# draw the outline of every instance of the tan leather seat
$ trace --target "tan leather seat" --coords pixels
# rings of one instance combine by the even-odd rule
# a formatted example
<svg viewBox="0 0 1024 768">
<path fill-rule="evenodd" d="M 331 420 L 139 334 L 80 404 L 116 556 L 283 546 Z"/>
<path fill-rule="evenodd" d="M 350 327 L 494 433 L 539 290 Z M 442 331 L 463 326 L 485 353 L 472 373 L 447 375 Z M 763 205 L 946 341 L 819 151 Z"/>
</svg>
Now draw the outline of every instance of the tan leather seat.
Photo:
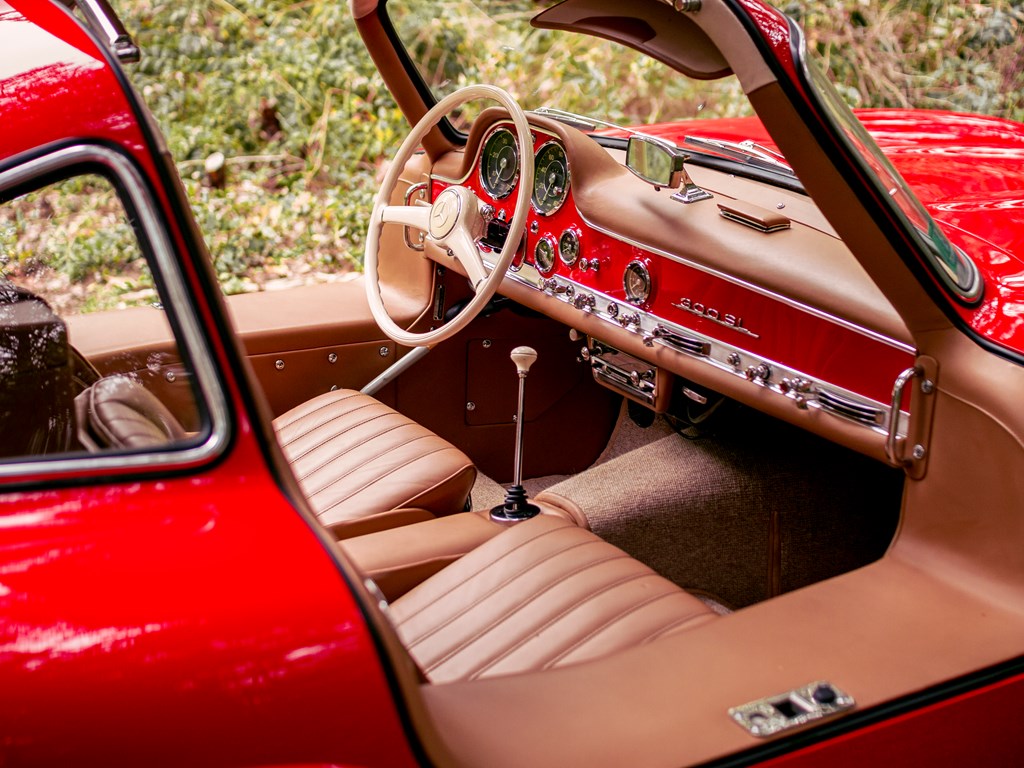
<svg viewBox="0 0 1024 768">
<path fill-rule="evenodd" d="M 395 601 L 388 612 L 402 641 L 428 680 L 436 683 L 542 670 L 586 661 L 688 629 L 713 619 L 715 615 L 705 604 L 599 537 L 561 517 L 541 515 L 502 532 Z"/>
<path fill-rule="evenodd" d="M 278 417 L 273 423 L 283 451 L 317 517 L 341 538 L 423 520 L 463 510 L 476 477 L 476 468 L 465 454 L 435 434 L 373 398 L 351 390 L 340 390 L 319 396 Z M 76 399 L 79 439 L 90 451 L 111 448 L 152 448 L 187 437 L 178 420 L 153 394 L 127 376 L 115 375 L 97 381 Z"/>
<path fill-rule="evenodd" d="M 158 447 L 186 437 L 186 432 L 175 417 L 158 398 L 130 377 L 121 374 L 100 379 L 76 397 L 75 404 L 79 440 L 88 450 L 114 449 L 140 449 Z"/>
<path fill-rule="evenodd" d="M 308 501 L 323 524 L 346 536 L 463 510 L 476 477 L 476 467 L 464 453 L 429 430 L 369 396 L 350 390 L 340 390 L 321 395 L 276 418 L 273 423 L 281 446 Z"/>
</svg>

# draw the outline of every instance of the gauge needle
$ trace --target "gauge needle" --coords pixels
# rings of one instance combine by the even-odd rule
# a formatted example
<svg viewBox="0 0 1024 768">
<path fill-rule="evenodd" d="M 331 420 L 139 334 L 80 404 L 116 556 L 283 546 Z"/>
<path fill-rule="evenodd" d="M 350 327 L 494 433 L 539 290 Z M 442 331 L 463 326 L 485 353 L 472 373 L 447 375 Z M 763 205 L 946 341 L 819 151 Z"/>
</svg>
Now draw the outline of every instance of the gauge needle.
<svg viewBox="0 0 1024 768">
<path fill-rule="evenodd" d="M 500 157 L 498 167 L 494 171 L 492 182 L 495 183 L 502 177 L 502 173 L 507 165 L 507 159 L 504 157 Z"/>
</svg>

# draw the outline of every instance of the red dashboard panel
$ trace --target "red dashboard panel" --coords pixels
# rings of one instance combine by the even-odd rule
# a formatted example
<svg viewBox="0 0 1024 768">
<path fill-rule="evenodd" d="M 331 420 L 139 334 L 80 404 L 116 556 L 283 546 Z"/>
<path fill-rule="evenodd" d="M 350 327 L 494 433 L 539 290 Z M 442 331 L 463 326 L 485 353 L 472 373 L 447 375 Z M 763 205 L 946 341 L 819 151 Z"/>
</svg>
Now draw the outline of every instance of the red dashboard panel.
<svg viewBox="0 0 1024 768">
<path fill-rule="evenodd" d="M 526 265 L 516 277 L 576 305 L 581 310 L 643 335 L 647 344 L 658 335 L 651 332 L 664 322 L 663 330 L 675 333 L 693 331 L 693 338 L 715 347 L 710 357 L 748 377 L 752 360 L 768 374 L 759 382 L 789 391 L 782 378 L 806 377 L 843 395 L 852 394 L 882 405 L 889 404 L 895 379 L 915 362 L 911 347 L 700 264 L 698 258 L 658 251 L 593 227 L 577 209 L 571 187 L 564 205 L 547 217 L 532 209 L 528 220 L 524 246 L 514 268 Z M 497 219 L 511 220 L 515 194 L 495 200 L 480 183 L 479 157 L 465 180 L 432 179 L 432 197 L 454 182 L 463 184 L 494 208 Z M 566 231 L 574 232 L 579 242 L 579 255 L 570 266 L 556 257 L 550 270 L 537 269 L 534 254 L 537 243 L 544 238 L 555 244 Z M 642 303 L 631 303 L 627 298 L 623 275 L 631 263 L 642 264 L 650 278 L 650 294 Z M 535 150 L 552 139 L 548 134 L 535 130 Z M 722 226 L 742 226 L 722 219 Z"/>
</svg>

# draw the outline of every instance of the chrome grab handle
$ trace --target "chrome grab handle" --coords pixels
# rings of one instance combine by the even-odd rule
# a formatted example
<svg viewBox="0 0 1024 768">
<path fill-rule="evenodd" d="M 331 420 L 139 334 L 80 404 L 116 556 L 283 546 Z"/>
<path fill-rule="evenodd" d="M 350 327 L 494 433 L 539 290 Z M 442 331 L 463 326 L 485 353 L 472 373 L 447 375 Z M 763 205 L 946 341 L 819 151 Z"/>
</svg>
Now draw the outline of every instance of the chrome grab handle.
<svg viewBox="0 0 1024 768">
<path fill-rule="evenodd" d="M 888 461 L 895 466 L 901 466 L 906 463 L 896 456 L 896 450 L 899 421 L 904 390 L 908 382 L 915 377 L 922 375 L 922 370 L 918 367 L 912 367 L 905 370 L 896 378 L 893 389 L 892 398 L 887 427 L 887 433 L 885 445 L 885 451 Z"/>
</svg>

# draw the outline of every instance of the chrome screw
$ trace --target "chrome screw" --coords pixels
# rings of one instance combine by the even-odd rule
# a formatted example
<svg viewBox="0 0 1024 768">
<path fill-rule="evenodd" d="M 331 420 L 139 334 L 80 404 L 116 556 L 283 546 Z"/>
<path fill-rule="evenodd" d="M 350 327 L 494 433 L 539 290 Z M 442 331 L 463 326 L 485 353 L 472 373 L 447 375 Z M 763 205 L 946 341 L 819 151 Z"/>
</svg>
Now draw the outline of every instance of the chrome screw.
<svg viewBox="0 0 1024 768">
<path fill-rule="evenodd" d="M 493 342 L 489 339 L 485 339 L 483 340 L 482 341 L 482 346 L 486 349 L 491 347 Z"/>
<path fill-rule="evenodd" d="M 329 353 L 327 358 L 329 363 L 333 364 L 337 362 L 338 358 L 337 354 L 335 353 Z"/>
<path fill-rule="evenodd" d="M 935 388 L 935 385 L 933 381 L 929 379 L 924 379 L 921 383 L 920 388 L 922 393 L 927 394 L 932 394 Z"/>
<path fill-rule="evenodd" d="M 918 444 L 914 446 L 912 451 L 912 455 L 915 460 L 920 460 L 924 458 L 926 454 L 926 448 L 922 445 Z"/>
<path fill-rule="evenodd" d="M 466 403 L 466 410 L 469 411 L 473 411 L 477 408 L 475 402 L 470 401 Z"/>
<path fill-rule="evenodd" d="M 279 359 L 275 361 L 275 368 L 279 371 L 284 369 L 285 367 L 285 362 L 281 359 Z"/>
<path fill-rule="evenodd" d="M 379 352 L 379 356 L 383 358 L 388 356 L 390 351 L 387 346 L 381 346 L 378 351 Z"/>
</svg>

